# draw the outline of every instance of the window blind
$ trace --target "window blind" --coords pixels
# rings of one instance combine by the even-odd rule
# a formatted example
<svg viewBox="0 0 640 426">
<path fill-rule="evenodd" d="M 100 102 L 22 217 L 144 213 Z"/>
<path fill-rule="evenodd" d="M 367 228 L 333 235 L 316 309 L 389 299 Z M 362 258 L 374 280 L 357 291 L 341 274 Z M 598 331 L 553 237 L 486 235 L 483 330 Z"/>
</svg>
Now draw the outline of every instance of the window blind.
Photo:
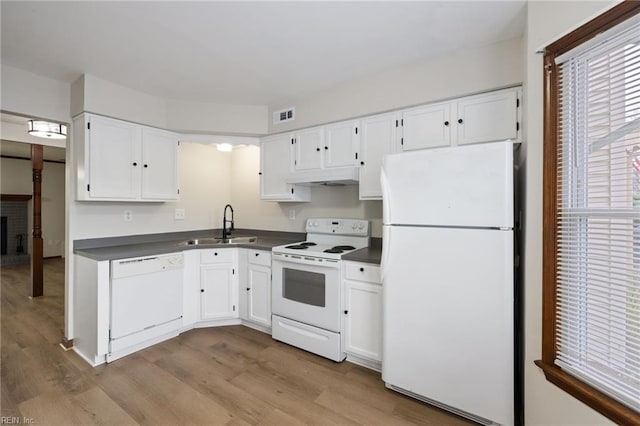
<svg viewBox="0 0 640 426">
<path fill-rule="evenodd" d="M 557 346 L 556 365 L 632 409 L 640 411 L 640 23 L 615 29 L 605 41 L 563 56 L 558 66 L 558 163 L 557 198 L 556 342 Z"/>
</svg>

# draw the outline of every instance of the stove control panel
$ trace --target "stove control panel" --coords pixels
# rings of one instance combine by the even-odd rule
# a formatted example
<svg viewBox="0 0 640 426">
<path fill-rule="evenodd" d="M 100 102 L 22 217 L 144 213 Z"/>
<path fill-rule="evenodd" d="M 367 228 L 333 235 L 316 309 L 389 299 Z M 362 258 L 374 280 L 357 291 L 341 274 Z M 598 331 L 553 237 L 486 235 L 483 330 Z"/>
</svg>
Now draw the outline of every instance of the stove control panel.
<svg viewBox="0 0 640 426">
<path fill-rule="evenodd" d="M 329 234 L 344 235 L 361 236 L 365 237 L 369 236 L 369 221 L 356 219 L 323 218 L 309 218 L 306 223 L 306 232 L 316 234 Z"/>
</svg>

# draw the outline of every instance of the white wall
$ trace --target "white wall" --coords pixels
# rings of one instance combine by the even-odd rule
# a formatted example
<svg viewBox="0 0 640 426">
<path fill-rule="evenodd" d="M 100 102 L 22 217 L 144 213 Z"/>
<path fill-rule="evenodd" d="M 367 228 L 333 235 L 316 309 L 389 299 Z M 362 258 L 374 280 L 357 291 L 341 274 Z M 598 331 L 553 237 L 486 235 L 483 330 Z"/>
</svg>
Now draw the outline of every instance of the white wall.
<svg viewBox="0 0 640 426">
<path fill-rule="evenodd" d="M 162 128 L 167 128 L 167 114 L 166 101 L 162 98 L 146 94 L 139 91 L 104 80 L 91 75 L 86 74 L 80 79 L 84 81 L 83 98 L 80 111 L 72 111 L 73 116 L 85 111 Z M 74 83 L 74 105 L 81 104 L 77 99 L 76 90 L 78 84 Z"/>
<path fill-rule="evenodd" d="M 542 55 L 537 55 L 535 51 L 553 41 L 613 5 L 613 2 L 528 2 L 528 14 L 526 56 L 527 60 L 525 93 L 527 133 L 526 156 L 526 187 L 525 284 L 525 335 L 526 339 L 525 362 L 525 382 L 526 386 L 525 423 L 530 426 L 543 425 L 603 425 L 612 423 L 602 416 L 555 386 L 546 381 L 542 372 L 532 362 L 541 357 L 542 267 L 542 177 L 543 155 L 543 70 Z"/>
<path fill-rule="evenodd" d="M 223 206 L 230 201 L 230 176 L 231 154 L 219 152 L 214 146 L 191 143 L 181 143 L 179 158 L 179 174 L 180 200 L 176 202 L 153 203 L 89 202 L 72 201 L 73 211 L 73 230 L 72 239 L 80 239 L 181 231 L 188 230 L 209 229 L 221 226 Z M 184 209 L 186 213 L 186 220 L 174 221 L 174 212 L 176 208 Z M 124 222 L 124 210 L 131 210 L 134 219 L 130 222 Z"/>
<path fill-rule="evenodd" d="M 522 44 L 519 38 L 478 48 L 462 50 L 441 58 L 407 67 L 396 68 L 371 77 L 348 82 L 342 85 L 305 99 L 295 99 L 280 105 L 273 105 L 270 112 L 295 105 L 296 111 L 296 121 L 275 125 L 269 120 L 269 133 L 276 133 L 399 108 L 522 83 L 523 79 Z"/>
<path fill-rule="evenodd" d="M 66 83 L 40 76 L 3 64 L 0 69 L 1 76 L 0 107 L 3 111 L 11 112 L 66 123 L 70 122 L 70 85 Z"/>
<path fill-rule="evenodd" d="M 258 174 L 260 166 L 260 151 L 258 147 L 250 146 L 243 148 L 237 149 L 232 152 L 231 172 L 231 198 L 235 213 L 236 227 L 297 232 L 305 232 L 305 220 L 310 217 L 324 217 L 365 218 L 372 221 L 372 236 L 381 238 L 382 224 L 382 203 L 378 201 L 358 201 L 358 185 L 349 185 L 342 187 L 311 187 L 311 202 L 305 203 L 281 203 L 260 201 L 260 183 Z M 290 210 L 295 211 L 295 220 L 288 220 Z"/>
<path fill-rule="evenodd" d="M 267 115 L 269 108 L 265 105 L 237 105 L 169 100 L 167 104 L 167 127 L 177 131 L 200 132 L 204 133 L 213 132 L 227 134 L 250 135 L 259 135 L 267 133 L 268 127 Z"/>
<path fill-rule="evenodd" d="M 85 111 L 161 128 L 191 133 L 215 133 L 245 135 L 265 134 L 268 130 L 267 121 L 267 105 L 236 105 L 170 100 L 151 95 L 101 79 L 86 73 L 71 85 L 71 115 L 75 116 Z"/>
</svg>

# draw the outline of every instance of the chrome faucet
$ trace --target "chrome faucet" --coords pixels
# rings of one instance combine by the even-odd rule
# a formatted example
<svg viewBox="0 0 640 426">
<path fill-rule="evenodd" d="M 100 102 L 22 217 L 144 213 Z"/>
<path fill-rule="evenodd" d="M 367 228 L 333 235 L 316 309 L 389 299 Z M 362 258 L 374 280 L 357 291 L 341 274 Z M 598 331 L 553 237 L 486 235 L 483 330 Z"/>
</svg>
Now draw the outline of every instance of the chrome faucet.
<svg viewBox="0 0 640 426">
<path fill-rule="evenodd" d="M 233 208 L 230 204 L 226 204 L 224 209 L 223 218 L 222 240 L 227 239 L 228 235 L 234 230 L 234 212 Z M 227 220 L 226 216 L 228 207 L 231 211 L 231 220 Z M 231 225 L 228 231 L 226 226 L 229 221 Z"/>
</svg>

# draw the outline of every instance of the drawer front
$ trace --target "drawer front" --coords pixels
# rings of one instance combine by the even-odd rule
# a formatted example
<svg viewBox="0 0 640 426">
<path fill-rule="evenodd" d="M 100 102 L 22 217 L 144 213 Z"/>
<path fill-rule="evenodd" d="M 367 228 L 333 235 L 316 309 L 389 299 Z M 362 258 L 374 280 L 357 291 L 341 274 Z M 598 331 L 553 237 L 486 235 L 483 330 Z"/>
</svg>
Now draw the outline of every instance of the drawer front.
<svg viewBox="0 0 640 426">
<path fill-rule="evenodd" d="M 201 264 L 220 263 L 229 263 L 233 261 L 233 249 L 207 249 L 201 251 Z"/>
<path fill-rule="evenodd" d="M 248 254 L 248 262 L 252 264 L 260 265 L 270 267 L 271 265 L 271 252 L 262 250 L 247 250 Z"/>
<path fill-rule="evenodd" d="M 345 262 L 345 278 L 351 280 L 363 281 L 375 283 L 381 283 L 380 266 L 360 263 Z"/>
</svg>

